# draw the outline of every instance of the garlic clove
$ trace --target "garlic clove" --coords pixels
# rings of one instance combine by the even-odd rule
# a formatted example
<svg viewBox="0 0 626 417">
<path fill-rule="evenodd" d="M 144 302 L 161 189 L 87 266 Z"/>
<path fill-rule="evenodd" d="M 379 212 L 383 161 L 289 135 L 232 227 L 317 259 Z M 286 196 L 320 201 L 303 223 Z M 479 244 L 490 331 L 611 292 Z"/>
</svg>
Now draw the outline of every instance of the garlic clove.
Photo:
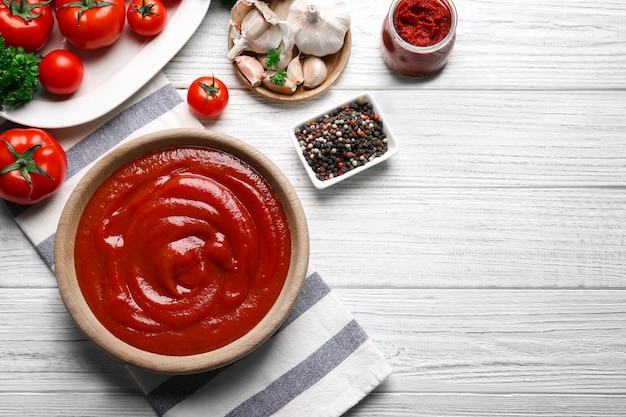
<svg viewBox="0 0 626 417">
<path fill-rule="evenodd" d="M 287 79 L 284 84 L 280 85 L 275 84 L 269 79 L 276 72 L 272 71 L 268 71 L 264 76 L 262 82 L 265 87 L 272 91 L 277 92 L 283 94 L 290 95 L 294 93 L 297 89 L 297 85 L 293 82 L 291 80 Z"/>
<path fill-rule="evenodd" d="M 234 29 L 239 33 L 241 33 L 241 24 L 243 20 L 250 10 L 254 9 L 253 3 L 246 0 L 240 0 L 232 7 L 230 15 L 230 26 Z"/>
<path fill-rule="evenodd" d="M 276 14 L 269 6 L 266 2 L 259 0 L 238 0 L 231 10 L 231 15 L 230 20 L 231 26 L 235 27 L 241 33 L 241 26 L 244 19 L 251 10 L 255 8 L 262 13 L 263 16 L 266 21 L 271 24 L 276 25 L 279 20 Z"/>
<path fill-rule="evenodd" d="M 242 32 L 245 36 L 248 42 L 249 49 L 254 52 L 259 53 L 265 53 L 275 48 L 280 44 L 282 37 L 281 29 L 277 25 L 273 25 L 266 21 L 261 12 L 257 9 L 252 9 L 244 19 L 242 23 Z"/>
<path fill-rule="evenodd" d="M 284 21 L 279 21 L 277 25 L 280 27 L 282 36 L 281 41 L 279 48 L 281 50 L 280 63 L 277 69 L 281 69 L 286 68 L 293 57 L 294 52 L 295 40 L 295 34 L 291 25 Z"/>
<path fill-rule="evenodd" d="M 266 53 L 271 50 L 276 48 L 279 45 L 281 37 L 280 31 L 278 30 L 276 26 L 270 26 L 269 30 L 268 30 L 260 37 L 249 42 L 250 50 L 257 53 Z"/>
<path fill-rule="evenodd" d="M 251 56 L 245 55 L 241 55 L 234 58 L 234 61 L 237 67 L 246 78 L 251 85 L 251 86 L 255 87 L 260 85 L 264 76 L 266 72 L 262 64 L 255 58 Z"/>
<path fill-rule="evenodd" d="M 280 52 L 278 63 L 271 68 L 267 65 L 267 54 L 262 54 L 258 56 L 259 60 L 267 70 L 278 70 L 286 68 L 294 56 L 295 35 L 291 26 L 291 25 L 284 21 L 279 21 L 277 25 L 280 27 L 282 35 L 281 41 L 279 47 L 277 48 Z"/>
<path fill-rule="evenodd" d="M 321 57 L 338 52 L 343 46 L 346 34 L 351 24 L 351 19 L 347 6 L 343 0 L 295 0 L 290 6 L 286 21 L 292 25 L 295 33 L 295 43 L 301 53 Z"/>
<path fill-rule="evenodd" d="M 254 8 L 247 4 L 247 0 L 241 0 L 235 6 L 233 10 L 238 6 L 243 9 L 237 9 L 234 17 L 231 17 L 231 36 L 233 40 L 233 45 L 226 55 L 227 59 L 232 60 L 246 50 L 258 53 L 265 53 L 279 46 L 281 42 L 284 29 L 278 24 L 279 20 L 276 14 L 271 10 L 267 4 L 261 1 L 253 2 Z M 247 11 L 243 17 L 244 11 Z"/>
<path fill-rule="evenodd" d="M 293 82 L 294 84 L 299 85 L 304 82 L 304 76 L 302 64 L 301 60 L 299 55 L 292 59 L 287 67 L 287 79 Z"/>
<path fill-rule="evenodd" d="M 283 51 L 279 46 L 280 54 L 280 59 L 278 64 L 271 69 L 272 70 L 278 70 L 286 68 L 293 58 L 294 52 L 293 48 L 288 51 Z M 267 64 L 267 60 L 268 54 L 258 54 L 257 56 L 258 60 L 262 63 L 266 70 L 270 70 Z"/>
<path fill-rule="evenodd" d="M 320 58 L 316 56 L 308 56 L 303 60 L 302 65 L 303 75 L 304 79 L 303 86 L 308 89 L 313 89 L 317 87 L 323 83 L 327 76 L 327 67 L 324 61 Z"/>
<path fill-rule="evenodd" d="M 262 13 L 256 9 L 252 9 L 245 17 L 242 23 L 241 31 L 248 39 L 253 41 L 263 36 L 270 28 L 271 24 L 264 19 Z"/>
</svg>

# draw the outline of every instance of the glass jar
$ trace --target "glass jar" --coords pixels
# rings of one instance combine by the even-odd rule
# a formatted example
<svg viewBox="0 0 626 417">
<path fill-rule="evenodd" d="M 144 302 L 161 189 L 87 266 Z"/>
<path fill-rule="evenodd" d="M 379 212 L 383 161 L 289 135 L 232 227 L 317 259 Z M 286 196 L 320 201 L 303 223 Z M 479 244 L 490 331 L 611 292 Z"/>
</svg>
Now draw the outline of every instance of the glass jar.
<svg viewBox="0 0 626 417">
<path fill-rule="evenodd" d="M 382 41 L 381 50 L 383 58 L 388 67 L 399 74 L 410 77 L 426 77 L 435 73 L 442 69 L 454 46 L 456 34 L 457 18 L 456 8 L 451 0 L 393 0 L 388 13 L 383 22 L 382 31 Z M 398 8 L 405 1 L 416 5 L 425 4 L 438 7 L 440 11 L 447 15 L 446 10 L 450 12 L 449 30 L 443 38 L 432 45 L 422 46 L 417 46 L 403 39 L 398 32 L 394 23 Z"/>
</svg>

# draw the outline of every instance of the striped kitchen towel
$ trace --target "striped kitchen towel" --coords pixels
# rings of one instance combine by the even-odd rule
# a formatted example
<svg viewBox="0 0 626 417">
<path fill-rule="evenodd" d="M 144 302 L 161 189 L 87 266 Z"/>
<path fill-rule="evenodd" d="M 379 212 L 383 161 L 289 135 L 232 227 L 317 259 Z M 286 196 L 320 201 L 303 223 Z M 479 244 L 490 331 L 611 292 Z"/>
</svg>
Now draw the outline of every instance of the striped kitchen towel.
<svg viewBox="0 0 626 417">
<path fill-rule="evenodd" d="M 280 330 L 253 353 L 223 368 L 203 373 L 188 375 L 171 375 L 157 374 L 129 366 L 128 370 L 159 415 L 173 417 L 198 416 L 339 416 L 355 405 L 392 373 L 391 368 L 363 329 L 337 299 L 317 272 L 309 271 L 301 296 Z M 66 182 L 56 194 L 36 205 L 29 207 L 7 204 L 17 223 L 35 246 L 47 264 L 54 270 L 53 250 L 56 227 L 65 204 L 75 186 L 93 164 L 111 149 L 131 139 L 153 131 L 178 127 L 203 128 L 202 124 L 192 116 L 183 100 L 161 73 L 116 112 L 91 123 L 73 128 L 49 130 L 62 145 L 68 154 L 68 174 Z M 0 132 L 18 126 L 6 121 L 0 125 Z"/>
<path fill-rule="evenodd" d="M 128 368 L 159 415 L 168 417 L 229 416 L 339 416 L 356 404 L 387 377 L 391 372 L 391 368 L 363 329 L 337 299 L 317 272 L 309 272 L 301 294 L 294 308 L 280 329 L 266 343 L 244 358 L 223 368 L 199 374 L 171 376 L 151 373 L 135 368 Z"/>
</svg>

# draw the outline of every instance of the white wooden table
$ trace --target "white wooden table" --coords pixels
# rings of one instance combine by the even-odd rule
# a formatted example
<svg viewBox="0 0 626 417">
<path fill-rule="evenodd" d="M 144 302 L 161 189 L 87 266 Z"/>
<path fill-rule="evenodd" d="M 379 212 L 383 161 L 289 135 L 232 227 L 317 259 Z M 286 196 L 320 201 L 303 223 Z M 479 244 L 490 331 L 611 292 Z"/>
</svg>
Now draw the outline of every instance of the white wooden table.
<svg viewBox="0 0 626 417">
<path fill-rule="evenodd" d="M 380 26 L 389 2 L 347 0 L 352 14 L 353 49 L 349 64 L 336 85 L 321 98 L 298 104 L 276 104 L 257 97 L 239 82 L 225 57 L 228 11 L 215 0 L 198 32 L 163 71 L 183 96 L 194 78 L 213 73 L 230 85 L 231 101 L 225 115 L 205 126 L 248 141 L 272 158 L 293 183 L 303 203 L 311 231 L 311 262 L 375 341 L 396 371 L 390 378 L 348 414 L 356 416 L 448 416 L 609 416 L 626 414 L 626 1 L 591 2 L 580 0 L 512 0 L 501 2 L 482 0 L 456 0 L 459 17 L 456 48 L 442 74 L 421 82 L 397 77 L 388 71 L 379 54 Z M 75 326 L 62 305 L 53 276 L 1 204 L 0 208 L 0 414 L 10 416 L 153 416 L 154 412 L 122 365 L 100 351 Z M 374 94 L 400 143 L 400 154 L 367 173 L 322 192 L 312 188 L 286 134 L 289 125 L 363 90 Z"/>
</svg>

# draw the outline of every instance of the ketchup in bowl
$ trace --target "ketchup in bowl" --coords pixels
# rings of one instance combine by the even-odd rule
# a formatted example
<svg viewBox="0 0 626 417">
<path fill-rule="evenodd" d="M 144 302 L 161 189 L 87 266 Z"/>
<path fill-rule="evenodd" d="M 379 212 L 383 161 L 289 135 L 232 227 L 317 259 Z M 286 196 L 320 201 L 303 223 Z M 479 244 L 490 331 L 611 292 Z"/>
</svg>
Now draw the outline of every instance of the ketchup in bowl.
<svg viewBox="0 0 626 417">
<path fill-rule="evenodd" d="M 217 349 L 241 337 L 260 322 L 272 307 L 280 293 L 289 270 L 291 251 L 291 236 L 284 209 L 272 188 L 258 172 L 241 159 L 221 150 L 197 146 L 182 146 L 155 150 L 137 158 L 119 168 L 98 187 L 86 205 L 77 228 L 74 255 L 77 279 L 87 304 L 101 323 L 116 337 L 137 348 L 163 355 L 192 355 Z"/>
</svg>

